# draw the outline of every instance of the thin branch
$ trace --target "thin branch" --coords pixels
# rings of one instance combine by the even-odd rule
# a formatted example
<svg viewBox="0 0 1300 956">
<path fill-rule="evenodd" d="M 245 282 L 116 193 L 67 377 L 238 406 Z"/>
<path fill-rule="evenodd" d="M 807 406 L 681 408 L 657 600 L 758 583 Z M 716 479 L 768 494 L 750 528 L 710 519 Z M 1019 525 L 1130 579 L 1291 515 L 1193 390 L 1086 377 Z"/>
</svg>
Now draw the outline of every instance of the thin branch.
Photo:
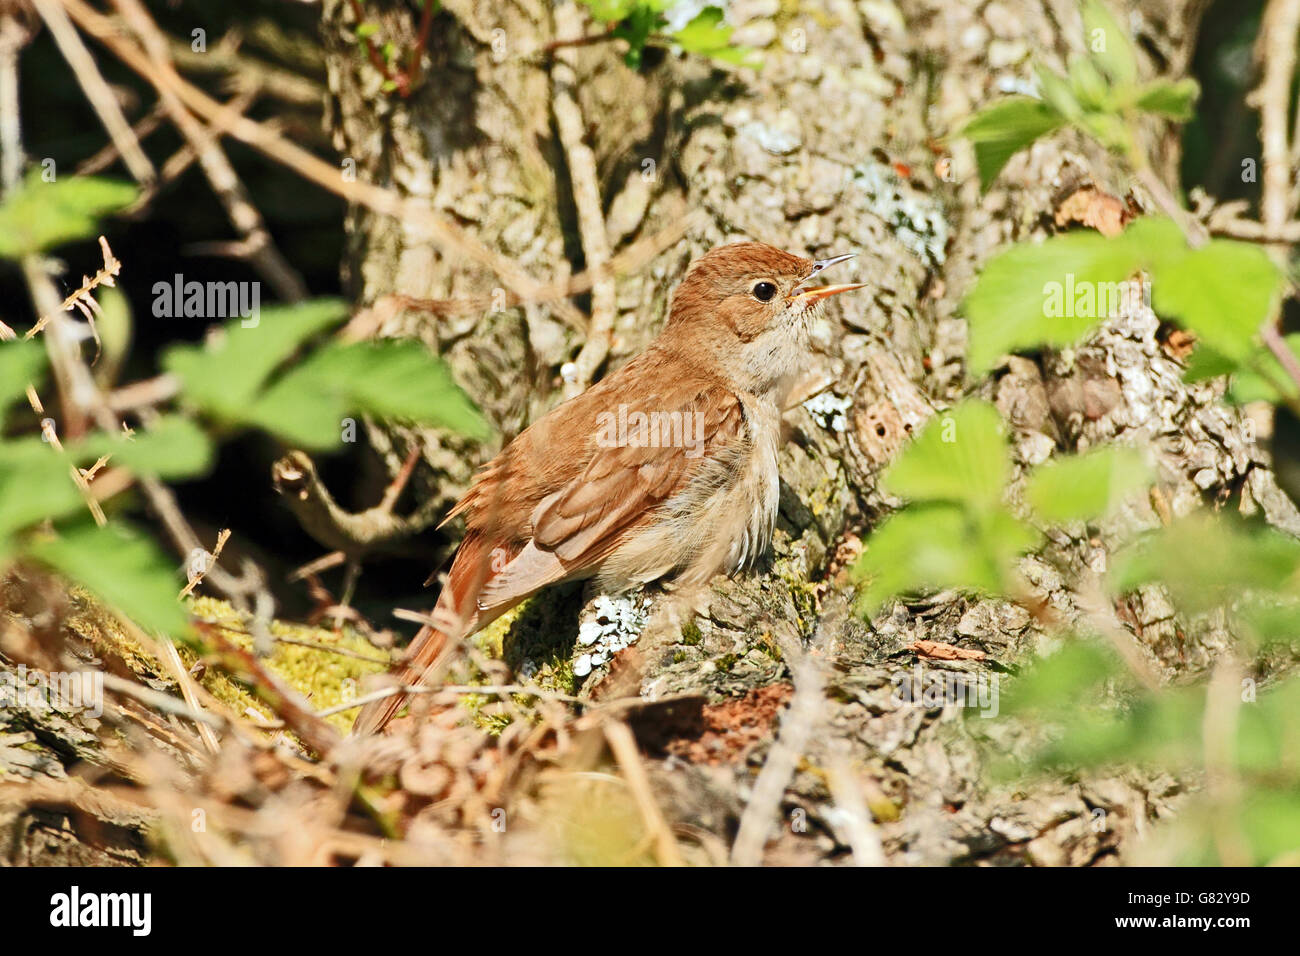
<svg viewBox="0 0 1300 956">
<path fill-rule="evenodd" d="M 527 301 L 542 301 L 537 292 L 544 287 L 507 257 L 488 247 L 459 227 L 435 214 L 423 200 L 409 199 L 394 191 L 374 184 L 344 179 L 338 167 L 321 159 L 252 120 L 238 116 L 174 73 L 159 69 L 143 51 L 120 34 L 113 22 L 81 0 L 60 0 L 78 25 L 121 59 L 123 63 L 159 89 L 170 88 L 187 107 L 210 124 L 228 124 L 232 136 L 298 173 L 305 179 L 356 204 L 427 230 L 429 240 L 449 254 L 460 256 L 497 274 L 507 289 Z M 556 299 L 552 306 L 556 315 L 578 329 L 586 329 L 586 319 L 571 302 Z"/>
<path fill-rule="evenodd" d="M 123 114 L 115 96 L 58 0 L 32 0 L 33 5 L 44 21 L 60 51 L 117 148 L 133 178 L 142 185 L 151 182 L 156 178 L 156 172 Z"/>
<path fill-rule="evenodd" d="M 600 270 L 611 257 L 599 186 L 599 180 L 594 153 L 585 141 L 586 125 L 578 99 L 577 55 L 573 49 L 556 49 L 552 71 L 552 105 L 560 141 L 565 152 L 585 261 L 590 268 Z M 584 390 L 608 355 L 617 312 L 616 285 L 613 277 L 601 277 L 593 284 L 591 318 L 585 341 L 574 363 L 574 374 L 565 382 L 565 397 L 572 397 Z M 576 4 L 556 5 L 553 13 L 556 32 L 562 35 L 580 33 L 584 20 Z"/>
<path fill-rule="evenodd" d="M 273 287 L 280 298 L 289 303 L 306 298 L 306 286 L 302 279 L 275 246 L 260 214 L 221 146 L 215 133 L 206 129 L 186 108 L 172 90 L 160 87 L 159 95 L 170 118 L 196 155 L 200 166 L 234 227 L 241 234 L 246 257 L 254 267 Z M 139 0 L 113 0 L 114 4 L 137 35 L 160 70 L 180 81 L 171 61 L 167 39 Z"/>
<path fill-rule="evenodd" d="M 339 506 L 321 479 L 311 459 L 302 451 L 292 451 L 273 464 L 272 476 L 276 491 L 281 494 L 303 528 L 317 541 L 330 550 L 340 551 L 352 559 L 370 551 L 390 547 L 431 526 L 438 517 L 439 503 L 433 498 L 407 517 L 393 514 L 388 496 L 381 504 L 361 512 L 348 512 Z"/>
</svg>

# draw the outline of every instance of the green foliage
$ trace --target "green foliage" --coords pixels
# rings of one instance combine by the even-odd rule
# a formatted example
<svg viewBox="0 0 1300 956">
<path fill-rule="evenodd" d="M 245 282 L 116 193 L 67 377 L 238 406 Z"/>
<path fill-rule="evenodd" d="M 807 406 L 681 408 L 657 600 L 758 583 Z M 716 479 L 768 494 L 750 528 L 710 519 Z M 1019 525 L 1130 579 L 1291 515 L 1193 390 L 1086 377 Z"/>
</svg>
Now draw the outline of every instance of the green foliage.
<svg viewBox="0 0 1300 956">
<path fill-rule="evenodd" d="M 245 327 L 242 320 L 232 320 L 208 346 L 175 346 L 164 355 L 164 366 L 182 380 L 182 395 L 211 416 L 228 424 L 257 426 L 308 449 L 331 449 L 341 445 L 343 419 L 353 416 L 372 415 L 449 428 L 482 440 L 490 434 L 486 421 L 453 381 L 444 364 L 417 343 L 408 341 L 345 344 L 332 342 L 311 350 L 307 340 L 342 321 L 347 312 L 341 302 L 319 300 L 296 306 L 263 309 L 257 325 Z M 306 355 L 292 363 L 288 362 L 302 351 Z"/>
<path fill-rule="evenodd" d="M 974 115 L 960 132 L 974 144 L 981 188 L 987 190 L 1011 156 L 1040 137 L 1064 126 L 1077 127 L 1109 148 L 1133 157 L 1136 151 L 1133 129 L 1135 114 L 1154 113 L 1180 122 L 1189 119 L 1200 88 L 1192 79 L 1138 83 L 1136 56 L 1130 39 L 1101 0 L 1087 0 L 1081 5 L 1086 56 L 1073 57 L 1064 76 L 1041 65 L 1036 69 L 1040 98 L 1014 97 L 995 102 Z"/>
<path fill-rule="evenodd" d="M 36 170 L 0 206 L 0 258 L 17 259 L 42 252 L 66 242 L 94 236 L 98 219 L 130 204 L 137 195 L 136 187 L 130 184 L 96 177 L 72 176 L 45 182 Z"/>
<path fill-rule="evenodd" d="M 1029 478 L 1026 487 L 1026 499 L 1036 515 L 1048 523 L 1057 525 L 1107 516 L 1120 501 L 1135 491 L 1150 484 L 1154 476 L 1143 455 L 1133 448 L 1109 447 L 1054 460 L 1036 469 Z"/>
<path fill-rule="evenodd" d="M 87 464 L 102 456 L 109 456 L 112 465 L 126 468 L 134 473 L 169 480 L 188 478 L 206 472 L 212 464 L 213 452 L 211 440 L 195 423 L 177 414 L 169 414 L 161 417 L 145 431 L 128 436 L 97 433 L 72 446 L 69 450 L 80 464 Z"/>
<path fill-rule="evenodd" d="M 70 475 L 71 461 L 37 436 L 0 442 L 0 553 L 13 551 L 14 543 L 8 540 L 23 529 L 42 521 L 59 519 L 84 507 L 83 501 Z"/>
<path fill-rule="evenodd" d="M 629 43 L 625 61 L 632 68 L 639 68 L 646 46 L 672 44 L 687 52 L 741 66 L 758 67 L 762 62 L 757 52 L 747 47 L 732 45 L 731 38 L 734 29 L 726 24 L 723 10 L 716 6 L 706 6 L 689 22 L 675 29 L 671 25 L 666 13 L 672 5 L 672 0 L 580 0 L 595 21 L 611 25 L 612 35 Z"/>
<path fill-rule="evenodd" d="M 1001 498 L 1010 474 L 1011 465 L 999 416 L 995 408 L 985 402 L 973 401 L 963 404 L 932 421 L 923 429 L 907 450 L 888 470 L 882 478 L 882 487 L 891 494 L 918 501 L 945 501 L 969 505 L 974 512 L 986 510 Z"/>
<path fill-rule="evenodd" d="M 1300 573 L 1300 541 L 1267 527 L 1255 527 L 1226 518 L 1197 513 L 1179 520 L 1155 532 L 1116 555 L 1110 573 L 1115 590 L 1126 591 L 1150 582 L 1162 582 L 1168 587 L 1178 607 L 1189 613 L 1205 612 L 1230 602 L 1235 596 L 1252 589 L 1295 595 Z"/>
<path fill-rule="evenodd" d="M 178 588 L 173 570 L 163 555 L 148 537 L 122 524 L 99 527 L 85 521 L 63 530 L 58 536 L 39 537 L 29 542 L 28 555 L 85 586 L 109 606 L 119 609 L 142 626 L 176 637 L 189 634 L 189 624 L 186 613 L 177 599 Z"/>
<path fill-rule="evenodd" d="M 989 370 L 1003 353 L 1032 345 L 1070 345 L 1116 312 L 1123 298 L 1143 289 L 1133 278 L 1146 274 L 1153 308 L 1163 316 L 1177 319 L 1223 362 L 1222 371 L 1234 370 L 1259 360 L 1259 347 L 1255 335 L 1278 301 L 1284 276 L 1261 247 L 1243 242 L 1217 239 L 1193 251 L 1172 221 L 1155 217 L 1134 222 L 1121 236 L 1109 239 L 1094 233 L 1069 233 L 1049 238 L 1042 243 L 1015 245 L 991 259 L 963 304 L 970 326 L 970 368 L 976 374 Z"/>
<path fill-rule="evenodd" d="M 4 420 L 4 413 L 15 400 L 24 394 L 28 385 L 38 386 L 43 378 L 46 365 L 44 349 L 39 342 L 20 340 L 0 341 L 0 425 Z"/>
<path fill-rule="evenodd" d="M 865 583 L 859 605 L 870 613 L 892 596 L 922 589 L 954 588 L 1001 595 L 1017 592 L 1015 569 L 1019 557 L 1040 544 L 1040 534 L 1001 502 L 1013 467 L 997 410 L 984 401 L 970 400 L 930 421 L 881 478 L 881 487 L 889 493 L 911 499 L 913 506 L 894 515 L 873 531 L 854 570 Z M 1029 476 L 1025 494 L 1036 519 L 1047 525 L 1096 519 L 1110 513 L 1120 500 L 1144 486 L 1152 476 L 1142 456 L 1133 449 L 1108 448 L 1047 463 Z"/>
<path fill-rule="evenodd" d="M 1066 123 L 1065 116 L 1050 104 L 1027 97 L 1015 97 L 1002 100 L 984 109 L 969 120 L 962 130 L 962 135 L 973 143 L 982 190 L 987 190 L 998 174 L 1014 154 Z"/>
<path fill-rule="evenodd" d="M 997 410 L 983 401 L 968 401 L 931 421 L 881 478 L 882 487 L 888 492 L 911 499 L 917 505 L 894 515 L 873 531 L 853 573 L 867 583 L 860 596 L 861 607 L 871 612 L 892 595 L 930 588 L 960 588 L 996 593 L 1007 590 L 1017 557 L 1037 544 L 1039 535 L 1000 503 L 1012 466 Z"/>
</svg>

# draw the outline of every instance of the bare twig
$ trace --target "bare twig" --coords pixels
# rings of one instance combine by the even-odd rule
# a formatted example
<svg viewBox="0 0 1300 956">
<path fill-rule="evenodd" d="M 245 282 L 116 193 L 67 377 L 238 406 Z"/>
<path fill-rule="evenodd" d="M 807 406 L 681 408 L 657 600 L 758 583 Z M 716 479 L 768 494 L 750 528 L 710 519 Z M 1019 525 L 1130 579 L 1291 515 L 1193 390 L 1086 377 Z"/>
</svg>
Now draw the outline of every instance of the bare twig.
<svg viewBox="0 0 1300 956">
<path fill-rule="evenodd" d="M 170 88 L 162 87 L 158 91 L 164 107 L 172 121 L 196 155 L 200 166 L 235 228 L 240 232 L 247 259 L 272 286 L 281 299 L 292 303 L 307 297 L 303 280 L 276 248 L 260 214 L 214 134 L 203 127 L 186 108 Z M 139 0 L 113 0 L 114 4 L 138 36 L 159 70 L 180 81 L 171 62 L 167 39 Z"/>
<path fill-rule="evenodd" d="M 1288 126 L 1291 92 L 1296 65 L 1296 42 L 1300 27 L 1300 0 L 1270 0 L 1261 23 L 1260 36 L 1260 56 L 1263 67 L 1263 80 L 1250 99 L 1259 107 L 1263 170 L 1262 179 L 1261 219 L 1264 229 L 1281 229 L 1292 214 L 1290 148 Z M 1260 328 L 1261 339 L 1295 384 L 1300 385 L 1300 362 L 1285 341 L 1279 329 L 1282 317 L 1280 301 Z M 1281 269 L 1286 269 L 1288 254 L 1286 247 L 1274 246 L 1268 252 Z"/>
<path fill-rule="evenodd" d="M 627 724 L 621 721 L 608 721 L 603 724 L 605 737 L 635 800 L 654 845 L 658 862 L 663 866 L 683 866 L 683 861 L 671 829 L 664 818 L 652 791 L 649 779 L 639 755 L 634 736 Z"/>
<path fill-rule="evenodd" d="M 551 73 L 553 109 L 560 141 L 565 152 L 585 259 L 589 268 L 600 270 L 611 256 L 603 212 L 594 153 L 585 140 L 585 123 L 577 95 L 577 54 L 573 49 L 557 49 Z M 584 390 L 608 354 L 617 311 L 615 282 L 612 276 L 603 276 L 593 284 L 591 318 L 585 342 L 574 363 L 575 373 L 565 384 L 565 395 L 570 398 Z M 568 36 L 580 34 L 584 20 L 577 4 L 561 4 L 554 8 L 553 16 L 557 35 Z"/>
<path fill-rule="evenodd" d="M 133 178 L 142 184 L 152 182 L 156 177 L 156 172 L 123 114 L 117 100 L 58 0 L 32 0 L 33 5 L 44 21 L 64 58 L 72 69 L 76 78 L 112 140 Z"/>
<path fill-rule="evenodd" d="M 769 751 L 742 816 L 732 851 L 732 863 L 742 866 L 756 866 L 762 864 L 763 852 L 787 786 L 793 775 L 808 743 L 812 738 L 824 710 L 824 675 L 821 663 L 810 653 L 806 653 L 800 660 L 791 664 L 795 693 L 788 710 L 782 718 L 779 734 Z"/>
<path fill-rule="evenodd" d="M 172 72 L 160 69 L 143 51 L 121 35 L 114 23 L 81 0 L 61 0 L 71 17 L 86 32 L 113 51 L 124 63 L 159 89 L 169 88 L 189 109 L 210 124 L 227 124 L 231 135 L 325 189 L 380 214 L 390 216 L 426 230 L 431 242 L 496 274 L 507 288 L 527 301 L 541 301 L 537 294 L 542 286 L 507 257 L 487 247 L 458 226 L 436 215 L 423 201 L 404 197 L 395 191 L 369 183 L 344 179 L 337 167 L 317 157 L 264 126 L 241 116 L 232 116 L 230 110 Z M 586 329 L 586 318 L 570 303 L 557 298 L 552 306 L 557 316 L 579 329 Z"/>
</svg>

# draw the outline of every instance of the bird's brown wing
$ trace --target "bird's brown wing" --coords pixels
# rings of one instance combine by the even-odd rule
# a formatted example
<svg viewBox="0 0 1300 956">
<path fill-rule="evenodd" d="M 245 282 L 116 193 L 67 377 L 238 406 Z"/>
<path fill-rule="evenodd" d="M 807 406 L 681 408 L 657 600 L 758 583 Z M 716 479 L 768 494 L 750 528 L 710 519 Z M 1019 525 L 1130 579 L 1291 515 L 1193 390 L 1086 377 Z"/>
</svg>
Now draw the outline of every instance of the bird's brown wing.
<svg viewBox="0 0 1300 956">
<path fill-rule="evenodd" d="M 564 485 L 550 493 L 534 507 L 529 521 L 531 538 L 509 565 L 485 584 L 478 605 L 487 610 L 518 599 L 559 580 L 586 576 L 629 536 L 653 520 L 658 509 L 686 486 L 722 448 L 745 438 L 744 408 L 735 394 L 719 385 L 678 383 L 660 395 L 648 395 L 637 410 L 679 414 L 691 445 L 660 447 L 628 443 L 603 448 L 597 441 L 585 468 Z"/>
</svg>

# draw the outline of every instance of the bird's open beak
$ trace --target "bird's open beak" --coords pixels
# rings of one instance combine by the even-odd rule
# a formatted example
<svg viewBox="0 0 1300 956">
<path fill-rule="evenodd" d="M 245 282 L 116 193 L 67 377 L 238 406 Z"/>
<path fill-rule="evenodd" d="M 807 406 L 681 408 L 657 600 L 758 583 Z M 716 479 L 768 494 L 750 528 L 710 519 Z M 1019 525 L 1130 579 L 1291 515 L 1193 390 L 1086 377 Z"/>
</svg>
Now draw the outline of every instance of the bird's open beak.
<svg viewBox="0 0 1300 956">
<path fill-rule="evenodd" d="M 809 288 L 802 286 L 794 290 L 788 301 L 801 303 L 809 306 L 833 295 L 865 287 L 865 282 L 856 284 L 844 284 Z M 828 267 L 855 257 L 855 254 L 846 254 L 815 261 L 809 279 L 817 275 Z"/>
</svg>

